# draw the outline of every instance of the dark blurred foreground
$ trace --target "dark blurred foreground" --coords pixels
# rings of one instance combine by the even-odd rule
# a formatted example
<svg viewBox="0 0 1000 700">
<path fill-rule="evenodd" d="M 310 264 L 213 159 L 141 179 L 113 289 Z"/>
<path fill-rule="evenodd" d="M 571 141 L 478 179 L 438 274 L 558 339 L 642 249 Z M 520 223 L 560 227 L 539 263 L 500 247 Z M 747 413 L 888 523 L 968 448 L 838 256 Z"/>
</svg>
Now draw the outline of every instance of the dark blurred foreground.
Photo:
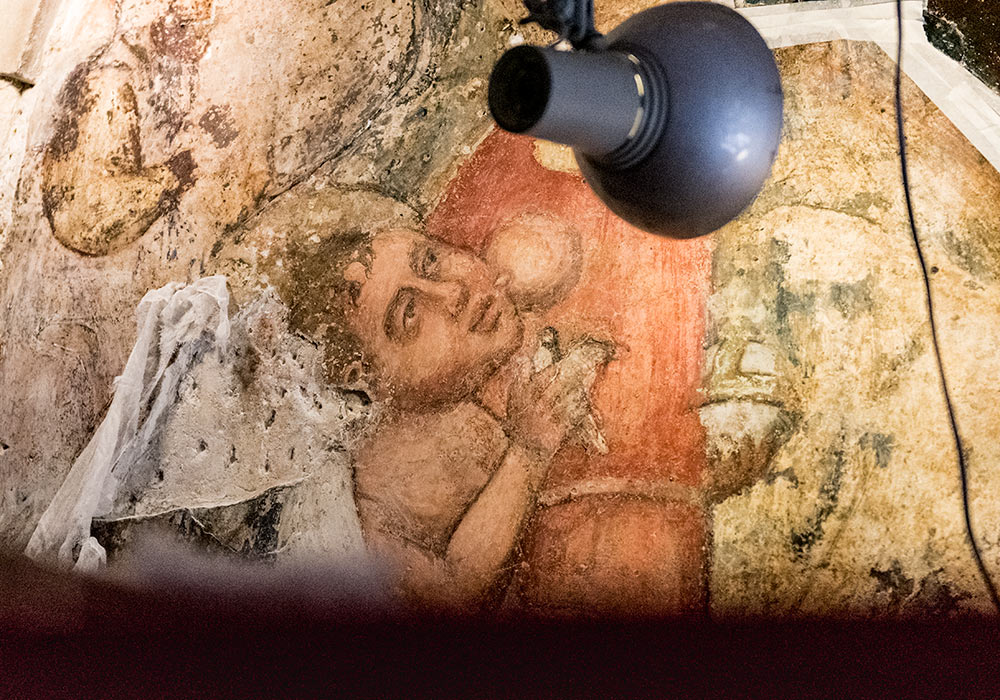
<svg viewBox="0 0 1000 700">
<path fill-rule="evenodd" d="M 995 621 L 969 620 L 920 624 L 781 622 L 719 624 L 691 621 L 521 621 L 400 614 L 346 586 L 336 587 L 304 577 L 282 585 L 267 581 L 235 590 L 201 586 L 153 586 L 148 589 L 54 574 L 17 557 L 0 560 L 0 697 L 306 697 L 311 696 L 476 698 L 736 696 L 781 697 L 997 697 L 1000 693 L 1000 630 Z"/>
</svg>

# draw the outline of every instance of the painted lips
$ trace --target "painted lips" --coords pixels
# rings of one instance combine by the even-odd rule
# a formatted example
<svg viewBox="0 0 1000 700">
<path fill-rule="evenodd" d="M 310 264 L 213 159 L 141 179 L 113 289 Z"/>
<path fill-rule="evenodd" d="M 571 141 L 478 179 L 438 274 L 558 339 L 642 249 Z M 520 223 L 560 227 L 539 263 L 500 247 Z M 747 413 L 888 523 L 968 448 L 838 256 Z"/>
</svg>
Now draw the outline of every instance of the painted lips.
<svg viewBox="0 0 1000 700">
<path fill-rule="evenodd" d="M 491 333 L 497 328 L 503 309 L 496 296 L 491 294 L 484 297 L 475 303 L 470 314 L 470 318 L 469 331 L 475 333 Z"/>
</svg>

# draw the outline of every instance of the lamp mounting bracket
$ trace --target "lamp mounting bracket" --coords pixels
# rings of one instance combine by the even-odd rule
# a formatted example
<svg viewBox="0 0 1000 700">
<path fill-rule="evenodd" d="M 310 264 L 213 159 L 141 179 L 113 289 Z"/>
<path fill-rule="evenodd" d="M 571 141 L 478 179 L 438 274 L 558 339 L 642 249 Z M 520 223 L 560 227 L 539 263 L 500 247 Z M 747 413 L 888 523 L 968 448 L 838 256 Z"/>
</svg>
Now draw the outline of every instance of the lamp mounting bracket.
<svg viewBox="0 0 1000 700">
<path fill-rule="evenodd" d="M 530 15 L 520 20 L 520 24 L 537 23 L 541 28 L 557 33 L 560 40 L 566 40 L 576 49 L 598 48 L 602 36 L 594 27 L 593 0 L 522 0 Z"/>
</svg>

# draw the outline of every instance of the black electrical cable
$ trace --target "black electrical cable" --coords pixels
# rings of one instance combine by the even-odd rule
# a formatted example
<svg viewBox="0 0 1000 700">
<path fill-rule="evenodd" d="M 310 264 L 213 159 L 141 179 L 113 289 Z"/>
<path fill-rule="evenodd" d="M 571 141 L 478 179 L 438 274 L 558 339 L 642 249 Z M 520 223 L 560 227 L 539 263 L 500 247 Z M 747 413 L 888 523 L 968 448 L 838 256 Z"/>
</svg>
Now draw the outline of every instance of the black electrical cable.
<svg viewBox="0 0 1000 700">
<path fill-rule="evenodd" d="M 996 609 L 1000 613 L 1000 597 L 985 565 L 973 529 L 969 502 L 968 471 L 963 445 L 949 391 L 939 345 L 929 276 L 916 226 L 910 189 L 902 104 L 902 84 L 903 24 L 902 0 L 896 0 L 898 43 L 895 85 L 896 123 L 904 194 L 909 223 L 923 277 L 933 345 L 951 427 L 957 451 L 964 519 L 969 543 L 981 576 Z"/>
</svg>

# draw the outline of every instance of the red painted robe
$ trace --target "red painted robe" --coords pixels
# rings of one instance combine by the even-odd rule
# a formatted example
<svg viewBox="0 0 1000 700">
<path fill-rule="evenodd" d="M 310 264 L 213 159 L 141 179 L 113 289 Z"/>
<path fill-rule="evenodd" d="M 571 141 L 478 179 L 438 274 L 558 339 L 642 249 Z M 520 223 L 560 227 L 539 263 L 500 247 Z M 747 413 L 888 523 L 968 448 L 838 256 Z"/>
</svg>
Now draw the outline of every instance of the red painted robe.
<svg viewBox="0 0 1000 700">
<path fill-rule="evenodd" d="M 695 409 L 698 405 L 711 253 L 708 240 L 674 241 L 636 230 L 612 214 L 594 196 L 579 175 L 546 170 L 533 158 L 533 140 L 496 131 L 489 136 L 461 169 L 428 221 L 428 234 L 481 253 L 500 224 L 525 212 L 549 214 L 572 224 L 582 235 L 583 267 L 579 281 L 568 297 L 544 313 L 543 322 L 556 328 L 566 342 L 582 335 L 614 340 L 620 349 L 593 389 L 593 404 L 609 449 L 604 455 L 570 444 L 557 453 L 522 543 L 522 557 L 513 589 L 522 604 L 551 611 L 601 611 L 622 614 L 699 612 L 705 604 L 706 518 L 700 495 L 705 463 L 704 434 Z"/>
</svg>

